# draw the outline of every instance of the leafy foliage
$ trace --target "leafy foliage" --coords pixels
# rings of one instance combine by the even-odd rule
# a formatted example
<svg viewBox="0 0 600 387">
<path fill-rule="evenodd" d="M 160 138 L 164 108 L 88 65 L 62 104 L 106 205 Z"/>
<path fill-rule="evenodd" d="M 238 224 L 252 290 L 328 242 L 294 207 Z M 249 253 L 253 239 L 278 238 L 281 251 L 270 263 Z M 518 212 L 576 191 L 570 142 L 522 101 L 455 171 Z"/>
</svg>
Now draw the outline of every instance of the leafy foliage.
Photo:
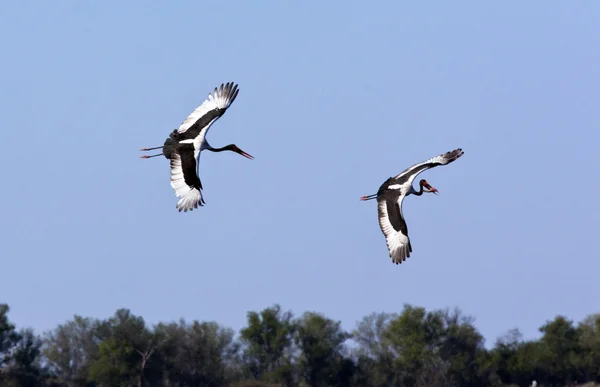
<svg viewBox="0 0 600 387">
<path fill-rule="evenodd" d="M 60 387 L 149 386 L 319 387 L 332 386 L 405 387 L 438 386 L 530 386 L 535 379 L 538 386 L 561 386 L 600 381 L 600 314 L 590 315 L 578 324 L 560 315 L 540 326 L 540 340 L 525 341 L 517 329 L 510 330 L 489 349 L 484 348 L 484 339 L 474 325 L 473 319 L 457 310 L 433 310 L 407 305 L 397 314 L 374 313 L 363 318 L 351 333 L 343 329 L 340 322 L 316 312 L 306 312 L 297 318 L 276 304 L 261 311 L 247 313 L 247 324 L 236 339 L 234 331 L 215 322 L 184 321 L 161 323 L 149 328 L 142 317 L 133 315 L 128 309 L 119 309 L 110 318 L 99 320 L 78 316 L 39 337 L 30 329 L 18 330 L 8 319 L 9 306 L 0 303 L 0 385 L 9 387 L 32 386 Z"/>
</svg>

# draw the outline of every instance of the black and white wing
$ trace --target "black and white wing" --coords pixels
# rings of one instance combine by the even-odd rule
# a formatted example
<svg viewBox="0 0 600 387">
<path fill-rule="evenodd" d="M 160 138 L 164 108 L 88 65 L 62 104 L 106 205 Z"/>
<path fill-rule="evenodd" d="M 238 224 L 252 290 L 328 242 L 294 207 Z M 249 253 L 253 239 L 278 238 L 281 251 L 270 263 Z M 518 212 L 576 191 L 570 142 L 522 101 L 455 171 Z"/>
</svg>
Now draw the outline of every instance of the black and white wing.
<svg viewBox="0 0 600 387">
<path fill-rule="evenodd" d="M 380 227 L 385 237 L 389 253 L 393 263 L 399 264 L 407 259 L 412 251 L 410 240 L 408 236 L 407 226 L 402 213 L 402 202 L 405 196 L 396 193 L 392 191 L 377 198 L 378 206 L 378 217 Z"/>
<path fill-rule="evenodd" d="M 171 178 L 171 185 L 175 192 L 176 196 L 180 198 L 176 206 L 179 212 L 184 211 L 184 212 L 191 211 L 199 206 L 203 206 L 204 202 L 201 191 L 202 187 L 201 182 L 197 174 L 197 161 L 196 157 L 199 156 L 199 152 L 195 152 L 192 144 L 187 144 L 179 148 L 179 152 L 174 152 L 170 158 Z"/>
<path fill-rule="evenodd" d="M 401 172 L 401 173 L 394 177 L 396 180 L 396 184 L 407 184 L 411 185 L 416 176 L 427 169 L 442 165 L 446 165 L 454 161 L 463 155 L 464 153 L 461 148 L 456 149 L 434 157 L 420 163 L 415 164 Z"/>
<path fill-rule="evenodd" d="M 192 139 L 195 138 L 204 130 L 204 136 L 213 123 L 224 114 L 227 109 L 235 100 L 239 92 L 238 85 L 231 82 L 225 84 L 221 84 L 219 88 L 215 88 L 213 93 L 209 93 L 207 99 L 192 112 L 181 124 L 179 128 L 174 133 L 178 140 Z"/>
</svg>

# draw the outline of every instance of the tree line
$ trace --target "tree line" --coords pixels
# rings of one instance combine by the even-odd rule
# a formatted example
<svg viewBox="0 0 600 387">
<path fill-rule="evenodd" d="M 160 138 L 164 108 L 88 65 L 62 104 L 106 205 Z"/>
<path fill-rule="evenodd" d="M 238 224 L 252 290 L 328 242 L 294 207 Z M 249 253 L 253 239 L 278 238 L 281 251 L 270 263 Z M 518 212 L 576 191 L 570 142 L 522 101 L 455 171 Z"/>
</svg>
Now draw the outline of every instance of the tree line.
<svg viewBox="0 0 600 387">
<path fill-rule="evenodd" d="M 537 340 L 524 340 L 518 330 L 512 330 L 497 340 L 491 349 L 486 349 L 483 338 L 473 323 L 473 319 L 458 310 L 428 310 L 406 304 L 400 313 L 374 313 L 364 317 L 350 333 L 341 328 L 341 324 L 320 313 L 310 312 L 297 316 L 276 304 L 261 311 L 247 313 L 247 324 L 238 334 L 214 321 L 177 321 L 148 326 L 142 317 L 134 315 L 127 309 L 118 309 L 111 318 L 101 319 L 78 316 L 41 335 L 28 328 L 19 329 L 8 319 L 9 305 L 0 304 L 0 386 L 13 387 L 41 386 L 45 387 L 184 386 L 231 386 L 236 387 L 319 386 L 380 387 L 387 386 L 427 387 L 530 386 L 534 379 L 538 386 L 564 386 L 577 383 L 600 382 L 600 314 L 590 315 L 578 324 L 560 315 L 540 326 L 541 337 Z"/>
</svg>

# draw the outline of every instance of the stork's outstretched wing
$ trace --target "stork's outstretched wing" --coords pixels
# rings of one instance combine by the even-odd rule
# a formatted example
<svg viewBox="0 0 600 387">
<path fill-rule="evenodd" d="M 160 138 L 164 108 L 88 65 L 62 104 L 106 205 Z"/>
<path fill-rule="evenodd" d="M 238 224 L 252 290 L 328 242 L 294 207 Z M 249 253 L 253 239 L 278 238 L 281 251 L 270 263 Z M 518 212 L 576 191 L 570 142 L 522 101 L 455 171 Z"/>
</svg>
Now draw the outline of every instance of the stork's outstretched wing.
<svg viewBox="0 0 600 387">
<path fill-rule="evenodd" d="M 378 206 L 378 216 L 380 228 L 385 237 L 389 253 L 393 263 L 399 264 L 407 259 L 412 251 L 406 223 L 403 217 L 402 210 L 402 203 L 405 196 L 397 194 L 399 192 L 390 191 L 377 198 Z"/>
<path fill-rule="evenodd" d="M 175 207 L 180 211 L 191 211 L 199 206 L 203 206 L 204 202 L 201 191 L 202 187 L 201 182 L 197 173 L 197 161 L 193 146 L 192 144 L 180 146 L 178 152 L 173 153 L 170 160 L 171 174 L 171 185 L 175 192 L 176 196 L 181 198 Z"/>
<path fill-rule="evenodd" d="M 407 183 L 411 185 L 416 176 L 425 170 L 442 165 L 446 165 L 456 160 L 464 154 L 461 148 L 456 149 L 434 157 L 422 162 L 413 165 L 394 177 L 396 180 L 396 184 L 402 184 Z"/>
<path fill-rule="evenodd" d="M 227 109 L 235 100 L 239 92 L 238 85 L 231 82 L 225 84 L 221 84 L 219 88 L 215 88 L 213 93 L 209 93 L 207 99 L 192 112 L 181 124 L 179 128 L 172 133 L 172 137 L 180 141 L 195 138 L 204 130 L 204 136 L 213 123 L 224 114 Z"/>
</svg>

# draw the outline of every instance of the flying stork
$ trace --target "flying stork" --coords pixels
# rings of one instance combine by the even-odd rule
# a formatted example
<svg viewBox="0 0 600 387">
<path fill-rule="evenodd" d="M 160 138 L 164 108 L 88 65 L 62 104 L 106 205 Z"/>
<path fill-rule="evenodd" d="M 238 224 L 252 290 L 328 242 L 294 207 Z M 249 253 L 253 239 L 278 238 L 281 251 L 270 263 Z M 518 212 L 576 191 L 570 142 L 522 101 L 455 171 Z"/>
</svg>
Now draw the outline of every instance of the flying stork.
<svg viewBox="0 0 600 387">
<path fill-rule="evenodd" d="M 456 160 L 465 153 L 459 148 L 413 165 L 394 177 L 388 178 L 380 187 L 376 194 L 361 197 L 362 201 L 377 199 L 379 225 L 385 237 L 389 253 L 393 263 L 400 264 L 410 256 L 412 249 L 405 220 L 402 213 L 402 203 L 405 197 L 412 194 L 420 197 L 425 192 L 437 194 L 438 190 L 433 187 L 424 179 L 419 181 L 420 190 L 416 191 L 411 184 L 417 175 L 426 170 L 441 165 L 446 165 Z"/>
<path fill-rule="evenodd" d="M 213 148 L 206 139 L 206 135 L 211 125 L 223 115 L 236 98 L 239 92 L 238 85 L 230 82 L 214 89 L 213 93 L 208 93 L 208 98 L 189 115 L 181 124 L 179 128 L 174 130 L 165 141 L 163 146 L 148 148 L 140 148 L 141 152 L 157 149 L 162 149 L 162 153 L 148 156 L 144 155 L 139 158 L 149 158 L 163 155 L 170 160 L 170 183 L 175 192 L 176 196 L 180 198 L 176 206 L 177 210 L 186 212 L 205 204 L 201 191 L 203 188 L 198 174 L 199 170 L 199 158 L 201 151 L 208 150 L 213 152 L 232 151 L 250 159 L 255 159 L 251 155 L 243 151 L 233 143 L 220 148 Z"/>
</svg>

